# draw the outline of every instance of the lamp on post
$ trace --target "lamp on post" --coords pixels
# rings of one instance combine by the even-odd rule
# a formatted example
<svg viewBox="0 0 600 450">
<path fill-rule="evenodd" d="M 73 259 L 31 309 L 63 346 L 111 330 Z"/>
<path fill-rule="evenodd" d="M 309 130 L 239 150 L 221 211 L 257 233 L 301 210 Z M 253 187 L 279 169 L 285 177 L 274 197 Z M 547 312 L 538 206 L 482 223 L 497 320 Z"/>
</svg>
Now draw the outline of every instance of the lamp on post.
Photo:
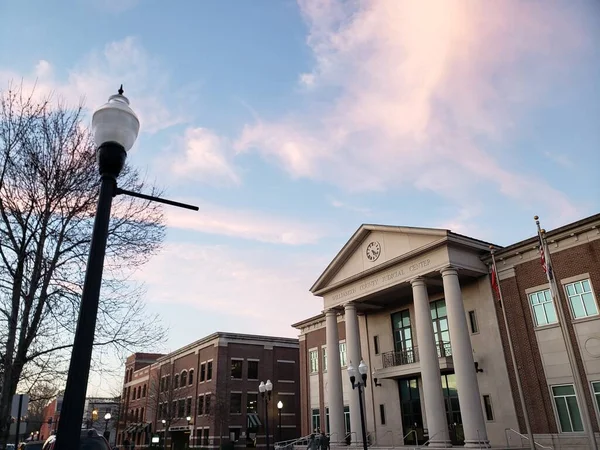
<svg viewBox="0 0 600 450">
<path fill-rule="evenodd" d="M 281 417 L 283 405 L 283 403 L 282 401 L 278 401 L 277 405 L 278 411 L 278 418 L 279 438 L 280 443 L 282 440 L 282 428 Z"/>
<path fill-rule="evenodd" d="M 363 450 L 368 450 L 365 419 L 364 413 L 363 396 L 364 388 L 366 384 L 368 370 L 368 366 L 361 359 L 358 369 L 361 379 L 356 382 L 356 370 L 350 361 L 347 370 L 349 375 L 352 388 L 358 390 L 360 415 L 363 446 Z"/>
<path fill-rule="evenodd" d="M 163 448 L 166 449 L 167 432 L 166 425 L 167 422 L 166 419 L 162 419 L 161 421 L 163 428 Z"/>
<path fill-rule="evenodd" d="M 259 387 L 259 391 L 264 401 L 265 407 L 265 420 L 266 442 L 266 450 L 269 450 L 270 445 L 269 438 L 269 426 L 268 409 L 268 405 L 271 398 L 271 394 L 273 387 L 273 383 L 268 379 L 266 383 L 261 381 Z"/>
<path fill-rule="evenodd" d="M 108 432 L 108 427 L 109 421 L 110 421 L 112 416 L 110 412 L 107 412 L 104 417 L 105 423 L 104 437 L 107 439 L 108 442 L 110 436 L 110 432 Z"/>
<path fill-rule="evenodd" d="M 80 305 L 79 315 L 77 323 L 57 434 L 56 450 L 70 450 L 79 448 L 80 434 L 90 367 L 99 302 L 104 260 L 108 238 L 110 215 L 113 197 L 123 194 L 198 211 L 197 207 L 121 189 L 117 187 L 117 179 L 124 166 L 127 154 L 137 139 L 140 127 L 139 119 L 129 105 L 129 100 L 125 97 L 121 86 L 117 94 L 110 96 L 108 102 L 95 111 L 92 117 L 92 131 L 97 149 L 96 154 L 100 177 L 100 187 Z"/>
</svg>

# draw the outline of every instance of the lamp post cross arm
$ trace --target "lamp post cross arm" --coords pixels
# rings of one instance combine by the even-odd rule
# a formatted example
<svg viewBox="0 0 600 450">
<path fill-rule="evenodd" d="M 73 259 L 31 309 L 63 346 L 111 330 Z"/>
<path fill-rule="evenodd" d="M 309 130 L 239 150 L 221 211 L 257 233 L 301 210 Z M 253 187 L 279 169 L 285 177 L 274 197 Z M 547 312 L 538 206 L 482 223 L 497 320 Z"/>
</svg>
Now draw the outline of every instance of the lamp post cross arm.
<svg viewBox="0 0 600 450">
<path fill-rule="evenodd" d="M 151 201 L 159 202 L 173 206 L 198 211 L 199 207 L 183 203 L 148 195 L 127 190 L 120 188 L 116 188 L 115 195 L 119 195 L 122 194 Z"/>
</svg>

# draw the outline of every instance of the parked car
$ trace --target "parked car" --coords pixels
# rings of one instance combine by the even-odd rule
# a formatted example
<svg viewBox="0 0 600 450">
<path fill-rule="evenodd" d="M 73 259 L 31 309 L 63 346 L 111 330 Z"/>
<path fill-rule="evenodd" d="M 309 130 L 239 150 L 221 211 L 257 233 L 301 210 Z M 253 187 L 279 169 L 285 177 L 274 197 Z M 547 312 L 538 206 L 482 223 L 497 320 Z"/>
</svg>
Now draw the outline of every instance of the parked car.
<svg viewBox="0 0 600 450">
<path fill-rule="evenodd" d="M 38 440 L 30 440 L 32 441 L 27 441 L 22 444 L 20 448 L 20 450 L 42 450 L 43 444 L 44 446 L 44 441 Z"/>
<path fill-rule="evenodd" d="M 112 450 L 107 440 L 94 429 L 86 429 L 81 431 L 80 439 L 79 450 Z M 48 437 L 41 450 L 54 450 L 56 439 L 56 435 Z"/>
</svg>

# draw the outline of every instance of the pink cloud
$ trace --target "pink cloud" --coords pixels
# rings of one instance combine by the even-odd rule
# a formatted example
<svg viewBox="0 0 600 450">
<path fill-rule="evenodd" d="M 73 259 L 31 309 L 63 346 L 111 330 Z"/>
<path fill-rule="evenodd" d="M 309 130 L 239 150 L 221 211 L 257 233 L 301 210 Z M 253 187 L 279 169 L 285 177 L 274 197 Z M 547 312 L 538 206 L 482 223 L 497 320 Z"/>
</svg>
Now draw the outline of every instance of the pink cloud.
<svg viewBox="0 0 600 450">
<path fill-rule="evenodd" d="M 464 206 L 470 202 L 476 186 L 483 184 L 518 202 L 542 204 L 564 219 L 574 219 L 580 214 L 569 198 L 545 181 L 522 170 L 514 171 L 505 166 L 503 155 L 493 155 L 477 144 L 478 135 L 497 141 L 502 140 L 517 126 L 520 114 L 525 114 L 565 72 L 560 70 L 569 58 L 574 61 L 588 42 L 570 19 L 568 10 L 557 4 L 526 2 L 494 2 L 490 5 L 475 2 L 447 1 L 402 2 L 397 0 L 351 3 L 328 0 L 299 0 L 299 5 L 309 27 L 307 42 L 315 57 L 315 66 L 310 73 L 300 75 L 300 82 L 309 88 L 310 95 L 333 91 L 339 93 L 331 103 L 275 120 L 262 119 L 245 127 L 236 143 L 237 152 L 256 151 L 279 164 L 293 177 L 308 177 L 326 181 L 350 190 L 384 190 L 408 185 L 433 191 Z"/>
</svg>

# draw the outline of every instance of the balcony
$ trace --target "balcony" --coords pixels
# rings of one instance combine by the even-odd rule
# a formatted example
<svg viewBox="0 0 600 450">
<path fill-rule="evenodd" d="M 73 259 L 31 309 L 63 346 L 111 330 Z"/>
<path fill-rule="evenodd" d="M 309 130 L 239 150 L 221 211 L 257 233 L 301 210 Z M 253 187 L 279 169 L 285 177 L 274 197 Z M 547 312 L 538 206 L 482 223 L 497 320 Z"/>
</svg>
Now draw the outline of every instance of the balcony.
<svg viewBox="0 0 600 450">
<path fill-rule="evenodd" d="M 420 373 L 419 354 L 418 345 L 403 351 L 394 351 L 382 353 L 382 364 L 383 368 L 377 371 L 378 377 L 383 378 L 398 378 L 396 377 L 411 375 Z M 437 353 L 440 360 L 440 370 L 453 369 L 452 360 L 452 350 L 450 342 L 436 342 Z"/>
</svg>

